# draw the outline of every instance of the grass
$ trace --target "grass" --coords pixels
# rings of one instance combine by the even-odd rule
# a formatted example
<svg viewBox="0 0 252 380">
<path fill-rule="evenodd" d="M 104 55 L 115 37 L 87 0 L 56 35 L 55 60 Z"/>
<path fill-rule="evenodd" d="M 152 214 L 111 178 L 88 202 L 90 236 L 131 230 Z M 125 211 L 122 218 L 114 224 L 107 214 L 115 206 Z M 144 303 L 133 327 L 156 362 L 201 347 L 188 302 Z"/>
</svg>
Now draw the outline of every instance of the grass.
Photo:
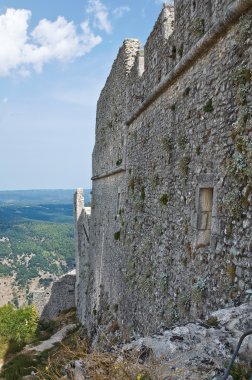
<svg viewBox="0 0 252 380">
<path fill-rule="evenodd" d="M 69 363 L 76 360 L 83 362 L 87 377 L 91 380 L 135 380 L 140 379 L 145 380 L 152 380 L 154 379 L 150 374 L 149 368 L 145 365 L 139 364 L 137 357 L 129 356 L 119 359 L 119 354 L 115 353 L 99 352 L 90 352 L 88 340 L 86 339 L 80 340 L 77 334 L 73 334 L 67 338 L 60 346 L 57 351 L 49 355 L 46 365 L 42 368 L 39 368 L 37 378 L 40 380 L 58 380 L 62 378 L 62 369 Z"/>
<path fill-rule="evenodd" d="M 0 360 L 5 358 L 6 354 L 8 350 L 8 342 L 2 341 L 0 339 Z"/>
<path fill-rule="evenodd" d="M 70 368 L 69 363 L 76 360 L 83 362 L 87 375 L 90 380 L 140 380 L 153 380 L 155 377 L 150 376 L 150 369 L 147 365 L 139 364 L 139 357 L 130 353 L 123 355 L 121 351 L 107 352 L 103 352 L 91 351 L 89 341 L 87 336 L 79 333 L 79 331 L 75 331 L 66 336 L 62 343 L 57 344 L 54 348 L 38 354 L 34 351 L 24 351 L 8 357 L 2 371 L 2 376 L 7 380 L 21 380 L 24 376 L 29 375 L 33 370 L 36 374 L 36 380 L 60 380 L 64 374 L 64 368 Z M 43 335 L 43 330 L 47 333 L 53 334 L 64 325 L 75 322 L 76 320 L 75 310 L 71 308 L 68 312 L 63 313 L 52 322 L 46 324 L 41 322 L 39 333 Z M 112 324 L 112 331 L 110 328 L 110 333 L 117 333 L 119 326 L 116 324 Z M 3 352 L 3 356 L 8 348 L 8 346 Z"/>
<path fill-rule="evenodd" d="M 1 374 L 4 378 L 6 380 L 18 380 L 23 378 L 21 377 L 31 374 L 32 370 L 34 370 L 37 363 L 37 361 L 32 354 L 19 354 L 12 360 L 7 363 L 3 366 Z"/>
<path fill-rule="evenodd" d="M 5 380 L 21 380 L 24 376 L 28 375 L 37 368 L 44 368 L 47 364 L 48 356 L 58 350 L 57 344 L 53 349 L 45 351 L 36 355 L 35 352 L 27 351 L 24 347 L 24 343 L 22 346 L 15 341 L 0 341 L 0 359 L 5 362 L 1 374 Z M 77 323 L 76 316 L 76 310 L 73 308 L 62 313 L 52 321 L 48 322 L 41 322 L 39 323 L 36 335 L 30 344 L 36 345 L 43 340 L 48 339 L 56 332 L 66 325 L 73 323 Z"/>
</svg>

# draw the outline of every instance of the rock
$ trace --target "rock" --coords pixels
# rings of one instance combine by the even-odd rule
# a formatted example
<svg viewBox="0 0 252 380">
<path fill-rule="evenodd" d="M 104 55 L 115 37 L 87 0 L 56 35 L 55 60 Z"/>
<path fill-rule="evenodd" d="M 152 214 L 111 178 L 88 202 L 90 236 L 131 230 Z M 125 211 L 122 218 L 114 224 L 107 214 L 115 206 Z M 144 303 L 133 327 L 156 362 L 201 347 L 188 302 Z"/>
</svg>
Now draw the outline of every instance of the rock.
<svg viewBox="0 0 252 380">
<path fill-rule="evenodd" d="M 67 377 L 66 378 L 70 380 L 84 380 L 88 378 L 88 376 L 87 371 L 86 371 L 84 362 L 81 360 L 74 360 L 76 361 L 72 361 L 65 367 L 65 371 L 67 375 Z"/>
<path fill-rule="evenodd" d="M 161 378 L 170 378 L 175 379 L 174 375 L 181 380 L 198 380 L 202 378 L 204 374 L 209 373 L 209 379 L 219 379 L 218 375 L 223 375 L 224 364 L 231 359 L 233 351 L 236 347 L 240 337 L 252 324 L 252 306 L 248 303 L 239 306 L 226 309 L 219 310 L 211 314 L 210 317 L 215 317 L 217 321 L 217 326 L 210 327 L 201 323 L 190 323 L 184 326 L 164 331 L 163 334 L 142 338 L 128 344 L 123 347 L 123 352 L 134 351 L 140 352 L 142 348 L 149 349 L 155 359 L 159 360 L 162 365 Z M 245 361 L 248 365 L 252 356 L 252 335 L 245 338 L 239 353 L 239 359 Z"/>
</svg>

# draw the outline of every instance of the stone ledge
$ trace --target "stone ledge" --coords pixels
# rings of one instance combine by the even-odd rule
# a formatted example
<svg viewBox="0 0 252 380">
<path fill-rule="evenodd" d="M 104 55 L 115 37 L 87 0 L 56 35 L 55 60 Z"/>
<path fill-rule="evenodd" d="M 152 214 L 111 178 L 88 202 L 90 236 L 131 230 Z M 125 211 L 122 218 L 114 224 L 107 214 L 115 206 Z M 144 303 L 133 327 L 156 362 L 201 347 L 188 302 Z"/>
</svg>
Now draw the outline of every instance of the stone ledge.
<svg viewBox="0 0 252 380">
<path fill-rule="evenodd" d="M 124 168 L 120 168 L 112 170 L 102 174 L 93 176 L 91 179 L 92 180 L 96 180 L 112 176 L 126 171 L 127 170 L 123 167 Z"/>
</svg>

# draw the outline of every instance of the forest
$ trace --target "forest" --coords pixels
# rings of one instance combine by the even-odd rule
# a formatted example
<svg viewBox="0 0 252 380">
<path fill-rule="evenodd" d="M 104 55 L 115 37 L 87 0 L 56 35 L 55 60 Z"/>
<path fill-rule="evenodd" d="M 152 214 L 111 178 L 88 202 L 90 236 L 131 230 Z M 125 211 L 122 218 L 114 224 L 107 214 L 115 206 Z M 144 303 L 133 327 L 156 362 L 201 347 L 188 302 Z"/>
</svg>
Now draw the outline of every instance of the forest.
<svg viewBox="0 0 252 380">
<path fill-rule="evenodd" d="M 48 285 L 55 277 L 63 274 L 74 268 L 74 238 L 73 215 L 73 190 L 50 190 L 45 191 L 39 190 L 35 191 L 7 192 L 0 192 L 0 277 L 12 276 L 13 280 L 13 284 L 26 289 L 28 300 L 29 290 L 29 285 L 32 279 L 39 278 L 40 285 Z M 90 192 L 88 189 L 85 193 L 85 197 L 88 203 L 90 199 Z M 18 303 L 14 296 L 14 304 Z"/>
</svg>

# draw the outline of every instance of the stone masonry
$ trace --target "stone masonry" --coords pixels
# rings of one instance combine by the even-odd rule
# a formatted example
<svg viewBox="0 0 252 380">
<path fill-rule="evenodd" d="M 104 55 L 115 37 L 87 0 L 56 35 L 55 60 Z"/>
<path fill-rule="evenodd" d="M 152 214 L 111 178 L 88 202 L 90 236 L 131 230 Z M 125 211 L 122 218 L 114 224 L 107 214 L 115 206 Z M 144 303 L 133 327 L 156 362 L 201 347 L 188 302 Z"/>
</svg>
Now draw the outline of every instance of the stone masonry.
<svg viewBox="0 0 252 380">
<path fill-rule="evenodd" d="M 165 5 L 142 51 L 139 40 L 125 40 L 118 54 L 97 105 L 96 141 L 93 153 L 92 215 L 84 207 L 81 191 L 77 192 L 75 199 L 76 216 L 77 278 L 77 307 L 80 320 L 90 331 L 100 324 L 115 320 L 126 334 L 133 330 L 146 335 L 154 332 L 161 326 L 195 320 L 218 308 L 239 304 L 245 300 L 252 286 L 251 270 L 252 260 L 252 62 L 252 0 L 175 0 L 174 6 Z"/>
<path fill-rule="evenodd" d="M 46 289 L 42 288 L 37 290 L 33 293 L 33 303 L 36 307 L 39 313 L 40 319 L 48 321 L 53 319 L 55 317 L 61 312 L 75 307 L 75 292 L 76 274 L 74 270 L 62 276 L 56 281 L 55 281 Z"/>
</svg>

